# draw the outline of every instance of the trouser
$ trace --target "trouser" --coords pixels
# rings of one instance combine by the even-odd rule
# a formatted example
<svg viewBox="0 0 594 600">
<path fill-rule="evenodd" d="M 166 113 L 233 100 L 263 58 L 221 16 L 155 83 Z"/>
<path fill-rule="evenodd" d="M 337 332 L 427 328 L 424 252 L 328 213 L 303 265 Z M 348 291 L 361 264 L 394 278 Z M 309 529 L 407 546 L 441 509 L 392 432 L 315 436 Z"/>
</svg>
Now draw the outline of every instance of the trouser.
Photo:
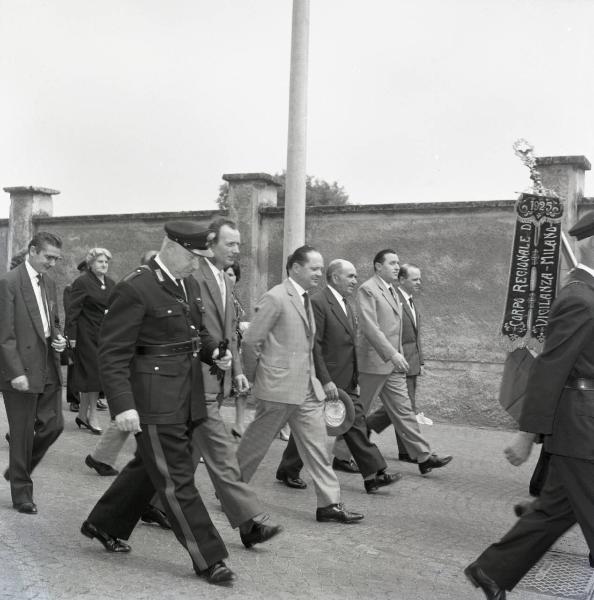
<svg viewBox="0 0 594 600">
<path fill-rule="evenodd" d="M 156 489 L 177 539 L 189 553 L 196 571 L 201 571 L 228 556 L 226 548 L 211 520 L 194 482 L 194 471 L 191 452 L 191 428 L 186 424 L 169 424 L 165 425 L 141 424 L 142 431 L 136 435 L 137 449 L 134 457 L 116 478 L 94 507 L 88 518 L 91 523 L 116 538 L 128 539 L 142 514 L 147 508 Z"/>
<path fill-rule="evenodd" d="M 119 430 L 115 424 L 115 420 L 111 420 L 107 429 L 103 433 L 97 445 L 91 455 L 96 461 L 104 463 L 114 467 L 117 458 L 130 434 L 130 432 Z"/>
<path fill-rule="evenodd" d="M 385 469 L 387 465 L 381 453 L 375 444 L 370 441 L 367 435 L 367 430 L 363 405 L 357 396 L 350 395 L 355 408 L 355 419 L 353 425 L 342 437 L 354 459 L 361 473 L 364 478 Z M 304 465 L 299 455 L 293 434 L 291 434 L 277 470 L 278 475 L 281 480 L 283 474 L 296 479 Z"/>
<path fill-rule="evenodd" d="M 199 463 L 199 458 L 203 458 L 210 477 L 222 506 L 231 526 L 235 528 L 263 512 L 263 508 L 260 501 L 250 485 L 242 480 L 236 454 L 236 445 L 230 438 L 220 414 L 217 401 L 207 401 L 208 418 L 195 425 L 192 435 L 192 459 L 194 471 Z M 162 509 L 160 501 L 155 498 L 154 505 Z"/>
<path fill-rule="evenodd" d="M 539 499 L 533 502 L 533 511 L 524 514 L 500 541 L 488 547 L 476 561 L 482 570 L 502 588 L 511 590 L 538 561 L 560 536 L 578 521 L 591 553 L 594 552 L 594 468 L 594 462 L 555 455 L 551 455 L 549 474 Z"/>
<path fill-rule="evenodd" d="M 374 431 L 379 434 L 392 424 L 392 423 L 385 409 L 382 405 L 367 417 L 367 423 L 368 429 Z M 417 414 L 416 403 L 416 398 L 417 376 L 410 376 L 406 375 L 406 383 L 408 394 L 413 412 Z M 399 454 L 407 454 L 405 446 L 402 440 L 396 431 L 395 432 Z"/>
<path fill-rule="evenodd" d="M 317 399 L 311 386 L 307 397 L 301 405 L 287 404 L 258 399 L 254 419 L 243 435 L 237 452 L 237 456 L 243 480 L 249 481 L 274 440 L 285 423 L 289 422 L 297 449 L 313 481 L 317 497 L 317 506 L 322 507 L 340 502 L 340 488 L 338 480 L 332 468 L 329 454 L 326 447 L 327 437 L 323 416 L 323 403 Z"/>
<path fill-rule="evenodd" d="M 386 375 L 365 373 L 359 373 L 359 383 L 361 391 L 361 402 L 366 413 L 368 412 L 373 399 L 379 395 L 380 400 L 390 420 L 394 426 L 396 432 L 400 437 L 404 447 L 404 451 L 419 463 L 427 460 L 431 454 L 430 446 L 421 433 L 410 401 L 405 374 L 394 371 Z"/>
<path fill-rule="evenodd" d="M 48 345 L 48 376 L 43 392 L 39 394 L 14 391 L 3 391 L 4 400 L 10 433 L 9 456 L 9 476 L 12 500 L 14 505 L 33 501 L 33 485 L 31 474 L 49 448 L 61 434 L 64 424 L 61 403 L 61 388 L 53 356 L 53 349 Z"/>
</svg>

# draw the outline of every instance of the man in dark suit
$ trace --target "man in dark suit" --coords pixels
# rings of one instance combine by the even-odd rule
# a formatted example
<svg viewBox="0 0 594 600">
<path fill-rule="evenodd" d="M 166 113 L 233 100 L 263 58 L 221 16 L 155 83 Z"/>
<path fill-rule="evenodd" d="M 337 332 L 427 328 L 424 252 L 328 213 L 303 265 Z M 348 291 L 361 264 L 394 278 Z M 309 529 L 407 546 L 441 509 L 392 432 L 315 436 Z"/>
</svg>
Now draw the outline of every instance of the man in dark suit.
<svg viewBox="0 0 594 600">
<path fill-rule="evenodd" d="M 357 274 L 354 265 L 346 260 L 336 259 L 329 264 L 326 271 L 327 287 L 319 293 L 312 296 L 311 301 L 316 323 L 316 342 L 314 348 L 314 359 L 317 377 L 322 384 L 327 397 L 330 401 L 338 399 L 338 387 L 351 395 L 355 409 L 355 420 L 352 427 L 344 435 L 344 439 L 357 464 L 359 470 L 364 479 L 364 486 L 367 493 L 374 493 L 381 487 L 394 483 L 402 476 L 398 473 L 386 473 L 387 465 L 377 446 L 369 441 L 366 429 L 365 412 L 359 400 L 358 374 L 356 348 L 356 323 L 353 310 L 348 300 L 357 286 Z M 303 465 L 296 448 L 292 435 L 277 471 L 277 479 L 284 481 L 291 487 L 304 487 L 296 484 L 302 481 L 298 476 Z"/>
<path fill-rule="evenodd" d="M 421 317 L 412 297 L 417 294 L 421 287 L 421 270 L 416 266 L 409 264 L 402 264 L 398 274 L 398 283 L 397 294 L 403 309 L 402 318 L 402 344 L 403 354 L 408 364 L 408 369 L 406 373 L 406 384 L 413 411 L 418 416 L 416 401 L 417 377 L 421 374 L 423 362 L 420 333 Z M 383 404 L 378 409 L 367 417 L 368 430 L 380 433 L 392 424 Z M 397 443 L 399 452 L 399 460 L 410 462 L 415 462 L 407 452 L 402 440 L 396 432 Z"/>
<path fill-rule="evenodd" d="M 99 364 L 103 388 L 119 429 L 136 433 L 137 448 L 135 457 L 121 472 L 95 506 L 80 530 L 88 538 L 97 538 L 110 552 L 128 552 L 131 547 L 118 538 L 128 539 L 142 514 L 147 508 L 156 488 L 176 538 L 189 553 L 196 573 L 212 584 L 228 583 L 235 575 L 223 562 L 227 552 L 195 486 L 191 447 L 192 429 L 207 416 L 202 379 L 201 361 L 216 365 L 224 371 L 231 367 L 231 352 L 220 357 L 217 343 L 203 326 L 201 292 L 195 280 L 189 276 L 197 268 L 200 255 L 213 255 L 207 248 L 209 232 L 190 220 L 165 224 L 166 237 L 159 252 L 146 266 L 138 268 L 116 285 L 100 331 L 99 344 Z"/>
<path fill-rule="evenodd" d="M 13 505 L 20 513 L 37 514 L 37 507 L 33 500 L 33 487 L 31 473 L 63 430 L 63 418 L 61 406 L 61 379 L 59 353 L 64 351 L 67 342 L 60 332 L 55 282 L 47 274 L 61 257 L 62 242 L 55 234 L 40 232 L 29 242 L 27 260 L 0 279 L 0 389 L 3 395 L 10 431 L 9 467 L 3 475 L 10 482 Z"/>
<path fill-rule="evenodd" d="M 489 600 L 503 600 L 507 596 L 505 590 L 512 590 L 560 536 L 577 522 L 580 526 L 591 553 L 594 553 L 594 250 L 594 213 L 588 213 L 568 232 L 579 240 L 576 249 L 581 262 L 570 274 L 566 283 L 552 306 L 543 350 L 531 367 L 519 424 L 520 429 L 513 444 L 505 452 L 509 461 L 516 466 L 526 461 L 537 434 L 544 436 L 544 448 L 551 455 L 548 476 L 540 496 L 533 504 L 533 510 L 526 512 L 500 541 L 490 546 L 464 572 L 476 587 L 480 587 Z"/>
</svg>

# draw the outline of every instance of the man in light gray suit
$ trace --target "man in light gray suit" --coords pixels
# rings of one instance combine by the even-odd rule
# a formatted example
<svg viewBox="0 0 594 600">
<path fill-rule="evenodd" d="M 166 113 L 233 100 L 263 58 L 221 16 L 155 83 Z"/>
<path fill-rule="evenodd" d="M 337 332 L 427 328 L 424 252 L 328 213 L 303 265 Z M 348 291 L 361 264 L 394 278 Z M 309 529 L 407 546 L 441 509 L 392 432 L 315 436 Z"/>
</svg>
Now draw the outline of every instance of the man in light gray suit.
<svg viewBox="0 0 594 600">
<path fill-rule="evenodd" d="M 268 518 L 259 499 L 249 484 L 242 481 L 235 451 L 236 447 L 224 424 L 219 411 L 219 403 L 230 393 L 232 376 L 239 392 L 248 391 L 249 385 L 241 366 L 236 335 L 235 312 L 233 306 L 231 282 L 223 271 L 239 258 L 240 234 L 234 222 L 220 218 L 211 223 L 209 228 L 214 234 L 209 246 L 213 254 L 212 258 L 199 258 L 199 267 L 192 275 L 200 283 L 203 323 L 212 337 L 219 342 L 227 341 L 233 358 L 231 371 L 211 372 L 211 368 L 203 362 L 202 368 L 208 418 L 198 424 L 194 430 L 192 439 L 194 466 L 198 465 L 200 457 L 202 456 L 225 513 L 232 527 L 239 527 L 242 541 L 246 547 L 266 541 L 280 532 L 282 527 L 265 522 Z"/>
<path fill-rule="evenodd" d="M 363 514 L 348 511 L 340 501 L 340 485 L 332 468 L 327 447 L 327 436 L 323 415 L 325 393 L 315 374 L 313 351 L 315 336 L 315 321 L 309 298 L 308 291 L 316 287 L 322 277 L 323 259 L 320 253 L 310 246 L 301 246 L 289 257 L 286 268 L 288 279 L 268 291 L 257 304 L 254 317 L 244 339 L 244 360 L 248 379 L 254 382 L 254 394 L 257 404 L 254 420 L 243 435 L 237 455 L 243 479 L 249 481 L 275 438 L 285 423 L 289 422 L 299 453 L 314 482 L 317 498 L 316 519 L 321 522 L 332 521 L 350 523 L 362 520 Z"/>
<path fill-rule="evenodd" d="M 440 457 L 432 453 L 430 446 L 421 433 L 409 396 L 406 381 L 406 376 L 409 365 L 403 354 L 402 341 L 402 325 L 403 309 L 394 287 L 397 281 L 399 272 L 399 258 L 393 249 L 386 249 L 379 252 L 373 260 L 375 275 L 360 286 L 357 294 L 359 321 L 361 335 L 357 349 L 359 361 L 361 401 L 367 413 L 373 399 L 378 396 L 409 456 L 417 462 L 422 475 L 446 465 L 452 460 L 451 456 Z"/>
</svg>

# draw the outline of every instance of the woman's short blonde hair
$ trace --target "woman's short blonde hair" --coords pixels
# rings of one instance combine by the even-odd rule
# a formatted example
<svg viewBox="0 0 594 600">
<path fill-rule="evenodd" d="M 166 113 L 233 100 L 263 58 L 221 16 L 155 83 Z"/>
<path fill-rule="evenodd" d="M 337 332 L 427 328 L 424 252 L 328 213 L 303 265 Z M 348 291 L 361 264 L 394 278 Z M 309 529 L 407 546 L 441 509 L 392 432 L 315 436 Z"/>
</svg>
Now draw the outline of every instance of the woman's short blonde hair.
<svg viewBox="0 0 594 600">
<path fill-rule="evenodd" d="M 88 267 L 90 268 L 100 256 L 105 256 L 109 260 L 111 260 L 112 256 L 111 252 L 104 248 L 96 247 L 89 250 L 87 254 L 85 259 Z"/>
</svg>

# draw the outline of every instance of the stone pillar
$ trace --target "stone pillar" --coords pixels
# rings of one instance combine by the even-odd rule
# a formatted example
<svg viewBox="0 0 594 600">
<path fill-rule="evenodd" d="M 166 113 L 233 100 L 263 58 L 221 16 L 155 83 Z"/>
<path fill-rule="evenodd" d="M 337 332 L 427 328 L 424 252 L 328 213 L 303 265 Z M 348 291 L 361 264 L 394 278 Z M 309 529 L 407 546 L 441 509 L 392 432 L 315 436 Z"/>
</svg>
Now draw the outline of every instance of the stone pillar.
<svg viewBox="0 0 594 600">
<path fill-rule="evenodd" d="M 567 234 L 567 231 L 576 223 L 580 215 L 580 207 L 583 197 L 585 171 L 591 170 L 591 164 L 584 155 L 570 156 L 537 157 L 537 169 L 541 174 L 543 186 L 556 192 L 563 201 L 564 211 L 562 229 L 565 234 L 570 245 L 575 255 L 575 239 Z M 558 286 L 562 285 L 571 267 L 562 250 Z"/>
<path fill-rule="evenodd" d="M 264 173 L 242 173 L 240 174 L 224 174 L 223 179 L 229 183 L 229 218 L 237 222 L 241 237 L 241 282 L 239 286 L 239 295 L 246 310 L 250 311 L 258 299 L 268 288 L 268 241 L 260 227 L 261 222 L 259 208 L 267 206 L 277 207 L 277 188 L 281 186 L 273 180 L 271 175 Z"/>
<path fill-rule="evenodd" d="M 53 216 L 53 200 L 52 196 L 61 193 L 57 190 L 33 186 L 3 187 L 4 192 L 9 193 L 11 202 L 9 217 L 9 228 L 7 244 L 7 264 L 5 268 L 9 269 L 12 256 L 27 246 L 34 234 L 33 216 Z"/>
</svg>

